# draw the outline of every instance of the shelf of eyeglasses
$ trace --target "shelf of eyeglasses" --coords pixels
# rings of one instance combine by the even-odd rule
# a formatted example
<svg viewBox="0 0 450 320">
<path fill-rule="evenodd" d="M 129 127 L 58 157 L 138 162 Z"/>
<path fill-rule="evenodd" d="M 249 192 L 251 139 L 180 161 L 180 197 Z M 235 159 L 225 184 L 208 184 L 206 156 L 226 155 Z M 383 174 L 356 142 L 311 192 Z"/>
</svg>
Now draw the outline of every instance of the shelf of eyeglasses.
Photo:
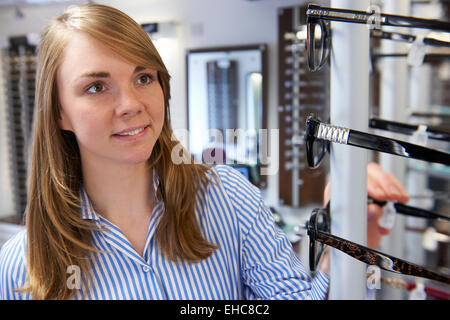
<svg viewBox="0 0 450 320">
<path fill-rule="evenodd" d="M 305 147 L 304 146 L 305 144 L 304 137 L 299 135 L 296 135 L 284 140 L 284 145 L 288 147 L 297 148 Z"/>
<path fill-rule="evenodd" d="M 10 105 L 14 107 L 21 106 L 23 103 L 23 96 L 19 95 L 8 95 L 7 98 L 8 105 Z M 34 96 L 30 95 L 32 96 L 28 96 L 28 100 L 33 100 L 34 98 Z"/>
<path fill-rule="evenodd" d="M 294 65 L 296 64 L 301 65 L 306 63 L 306 57 L 301 55 L 297 55 L 299 56 L 289 56 L 285 58 L 284 63 L 287 65 Z"/>
<path fill-rule="evenodd" d="M 287 76 L 302 76 L 306 75 L 309 80 L 327 80 L 319 73 L 315 73 L 311 72 L 305 68 L 288 68 L 284 69 L 284 75 Z"/>
<path fill-rule="evenodd" d="M 277 110 L 279 113 L 283 112 L 304 111 L 309 111 L 318 112 L 324 110 L 324 106 L 320 104 L 300 103 L 302 104 L 289 104 L 278 106 Z"/>
<path fill-rule="evenodd" d="M 319 113 L 325 110 L 325 107 L 320 103 L 309 103 L 301 102 L 303 103 L 291 105 L 281 106 L 278 107 L 278 112 L 290 112 L 295 109 L 296 110 L 303 112 L 310 112 Z"/>
<path fill-rule="evenodd" d="M 21 93 L 25 92 L 28 92 L 28 96 L 30 97 L 34 97 L 34 92 L 35 88 L 34 84 L 25 85 L 21 84 L 22 85 L 12 87 L 8 87 L 7 92 L 14 97 L 21 97 L 24 95 Z"/>
<path fill-rule="evenodd" d="M 325 82 L 320 79 L 314 80 L 316 79 L 312 80 L 302 80 L 298 81 L 288 80 L 284 81 L 284 87 L 287 88 L 294 88 L 294 87 L 302 89 L 313 88 L 315 89 L 320 88 L 323 90 L 323 86 L 325 85 Z"/>
<path fill-rule="evenodd" d="M 33 80 L 30 80 L 26 81 L 21 81 L 13 83 L 11 81 L 7 87 L 9 91 L 17 92 L 17 91 L 25 89 L 26 90 L 30 90 L 34 91 L 35 87 L 35 81 Z"/>
<path fill-rule="evenodd" d="M 302 170 L 306 168 L 306 165 L 303 163 L 297 162 L 287 161 L 283 163 L 283 167 L 285 171 L 298 170 Z M 297 185 L 302 186 L 303 184 L 303 182 L 300 178 Z"/>
<path fill-rule="evenodd" d="M 25 92 L 30 92 L 30 91 L 34 92 L 35 88 L 35 83 L 33 82 L 6 82 L 4 86 L 9 95 L 17 95 L 17 94 L 21 95 L 23 90 L 27 91 Z"/>
<path fill-rule="evenodd" d="M 292 123 L 294 122 L 299 123 L 303 123 L 305 119 L 304 117 L 300 116 L 285 115 L 282 119 L 283 122 L 286 123 Z"/>
<path fill-rule="evenodd" d="M 306 46 L 304 41 L 300 43 L 296 43 L 285 45 L 284 48 L 285 52 L 291 53 L 294 54 L 306 55 Z"/>
<path fill-rule="evenodd" d="M 21 118 L 19 121 L 10 121 L 10 124 L 14 123 L 17 124 L 13 127 L 8 127 L 8 132 L 14 137 L 12 138 L 16 138 L 20 139 L 18 140 L 14 142 L 17 147 L 21 147 L 25 146 L 22 144 L 24 143 L 21 139 L 22 139 L 24 134 L 22 126 L 23 126 L 23 123 Z M 12 120 L 10 119 L 8 118 L 8 120 Z"/>
<path fill-rule="evenodd" d="M 23 63 L 23 62 L 36 64 L 37 58 L 37 56 L 33 55 L 18 56 L 14 55 L 16 56 L 3 55 L 2 59 L 3 57 L 4 62 L 12 64 L 18 64 Z"/>
<path fill-rule="evenodd" d="M 294 128 L 291 126 L 285 126 L 282 128 L 282 132 L 287 135 L 292 136 L 297 136 L 304 140 L 304 136 L 305 132 L 301 125 L 299 128 Z"/>
<path fill-rule="evenodd" d="M 38 63 L 25 62 L 23 63 L 17 63 L 3 64 L 2 68 L 4 69 L 2 70 L 7 70 L 11 72 L 18 72 L 21 70 L 28 71 L 32 70 L 36 70 L 37 64 Z"/>
<path fill-rule="evenodd" d="M 11 84 L 17 83 L 24 80 L 28 82 L 30 82 L 34 84 L 36 79 L 36 75 L 34 74 L 29 74 L 31 75 L 24 76 L 16 75 L 18 76 L 13 76 L 5 75 L 4 80 L 7 84 L 6 83 L 7 87 L 9 82 Z"/>
<path fill-rule="evenodd" d="M 303 44 L 304 47 L 306 39 L 307 41 L 306 25 L 301 25 L 296 28 L 295 32 L 285 32 L 283 35 L 283 39 L 286 41 L 292 41 L 300 43 L 298 44 Z"/>
<path fill-rule="evenodd" d="M 299 148 L 292 148 L 294 149 L 286 150 L 283 153 L 285 159 L 289 158 L 296 159 L 305 159 L 306 155 L 307 154 L 303 151 L 299 150 Z"/>
<path fill-rule="evenodd" d="M 31 65 L 26 67 L 24 67 L 20 65 L 13 65 L 5 66 L 5 65 L 1 68 L 3 73 L 6 76 L 10 75 L 29 74 L 34 74 L 36 71 L 36 67 L 35 65 Z"/>
<path fill-rule="evenodd" d="M 25 168 L 26 166 L 24 165 L 26 165 L 24 161 L 18 159 L 24 158 L 21 156 L 17 158 L 15 158 L 15 162 L 16 166 L 14 170 L 14 171 L 18 179 L 26 179 L 27 175 L 27 172 Z"/>
<path fill-rule="evenodd" d="M 22 132 L 23 120 L 24 120 L 22 116 L 18 116 L 14 117 L 13 118 L 8 115 L 7 117 L 9 126 L 10 125 L 15 125 L 15 132 L 21 134 L 22 134 Z"/>
<path fill-rule="evenodd" d="M 24 169 L 26 165 L 24 161 L 18 160 L 19 159 L 24 157 L 22 155 L 10 160 L 10 167 L 16 176 L 16 179 L 14 180 L 26 180 L 27 174 L 26 170 Z M 12 165 L 12 163 L 15 163 L 15 165 Z"/>
<path fill-rule="evenodd" d="M 327 99 L 328 97 L 328 95 L 324 93 L 320 92 L 312 92 L 296 93 L 288 92 L 284 94 L 284 98 L 287 100 L 294 99 Z"/>
<path fill-rule="evenodd" d="M 21 150 L 24 148 L 15 147 L 15 149 L 11 147 L 10 146 L 9 153 L 9 165 L 13 170 L 14 175 L 15 175 L 19 178 L 28 176 L 27 175 L 26 164 L 25 157 L 25 153 Z"/>
</svg>

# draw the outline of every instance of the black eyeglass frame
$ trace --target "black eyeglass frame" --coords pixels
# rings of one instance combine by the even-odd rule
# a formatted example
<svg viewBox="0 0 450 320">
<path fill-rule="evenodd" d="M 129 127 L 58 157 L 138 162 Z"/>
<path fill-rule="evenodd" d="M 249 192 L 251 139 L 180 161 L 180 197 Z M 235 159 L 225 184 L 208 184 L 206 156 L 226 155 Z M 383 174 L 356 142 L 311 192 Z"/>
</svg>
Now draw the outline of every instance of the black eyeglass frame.
<svg viewBox="0 0 450 320">
<path fill-rule="evenodd" d="M 370 33 L 371 38 L 382 39 L 412 43 L 418 38 L 414 35 L 396 32 L 392 32 L 376 29 L 372 29 Z M 450 42 L 428 37 L 424 37 L 422 42 L 426 45 L 440 47 L 450 47 Z"/>
<path fill-rule="evenodd" d="M 308 67 L 310 71 L 314 72 L 320 70 L 323 66 L 328 60 L 331 47 L 331 30 L 329 22 L 317 18 L 307 17 L 307 37 L 306 41 L 307 61 Z M 321 32 L 320 46 L 321 44 L 321 56 L 317 63 L 315 55 L 316 49 L 316 45 L 315 28 L 317 24 L 320 28 Z"/>
<path fill-rule="evenodd" d="M 396 273 L 425 278 L 432 280 L 450 284 L 450 278 L 412 263 L 364 246 L 348 240 L 341 238 L 330 233 L 330 226 L 331 219 L 329 211 L 329 207 L 325 208 L 317 208 L 312 211 L 309 221 L 306 223 L 307 233 L 310 239 L 309 250 L 309 262 L 311 271 L 315 272 L 323 250 L 316 256 L 316 241 L 339 250 L 352 257 L 360 261 L 370 265 L 374 265 L 384 270 Z M 318 229 L 317 222 L 319 215 L 324 224 L 321 231 Z"/>
<path fill-rule="evenodd" d="M 307 161 L 310 168 L 317 168 L 322 160 L 325 154 L 329 149 L 329 142 L 333 142 L 362 148 L 409 158 L 448 165 L 450 165 L 450 154 L 442 151 L 417 145 L 403 141 L 363 132 L 322 122 L 313 116 L 308 116 L 306 123 L 305 138 L 305 144 Z M 320 154 L 314 154 L 314 143 L 321 143 Z"/>
<path fill-rule="evenodd" d="M 411 135 L 419 129 L 419 125 L 404 123 L 396 121 L 392 121 L 374 117 L 369 118 L 369 127 L 371 128 L 385 130 L 392 132 L 404 134 Z M 450 132 L 444 131 L 436 127 L 432 126 L 427 126 L 426 131 L 428 138 L 441 141 L 450 142 Z"/>
<path fill-rule="evenodd" d="M 404 215 L 420 218 L 450 221 L 450 217 L 439 214 L 432 211 L 407 205 L 401 203 L 393 202 L 393 206 L 397 213 Z M 383 207 L 389 202 L 385 201 L 379 201 L 369 196 L 368 199 L 368 204 L 375 204 L 381 207 Z"/>
<path fill-rule="evenodd" d="M 306 45 L 307 49 L 307 62 L 309 70 L 313 72 L 320 70 L 327 61 L 331 48 L 331 29 L 328 21 L 334 21 L 363 24 L 367 24 L 375 18 L 380 18 L 376 21 L 381 25 L 399 27 L 422 28 L 450 32 L 450 22 L 433 19 L 427 19 L 398 15 L 393 15 L 380 13 L 378 17 L 373 15 L 375 14 L 362 11 L 324 7 L 314 4 L 309 4 L 306 11 L 307 35 Z M 315 58 L 316 43 L 315 34 L 315 27 L 318 25 L 321 29 L 321 56 L 317 62 Z M 386 39 L 402 39 L 411 42 L 412 38 L 407 35 L 399 35 L 395 36 L 380 32 L 380 37 L 386 37 Z M 432 45 L 449 46 L 447 42 L 429 38 L 425 38 L 424 43 Z"/>
<path fill-rule="evenodd" d="M 450 22 L 434 19 L 427 19 L 400 15 L 396 15 L 380 13 L 370 13 L 365 11 L 345 9 L 325 7 L 314 4 L 309 4 L 306 11 L 307 18 L 313 18 L 331 21 L 347 22 L 351 23 L 368 24 L 374 27 L 377 26 L 371 23 L 374 22 L 379 23 L 380 26 L 402 27 L 415 28 L 420 28 L 446 32 L 450 32 Z"/>
</svg>

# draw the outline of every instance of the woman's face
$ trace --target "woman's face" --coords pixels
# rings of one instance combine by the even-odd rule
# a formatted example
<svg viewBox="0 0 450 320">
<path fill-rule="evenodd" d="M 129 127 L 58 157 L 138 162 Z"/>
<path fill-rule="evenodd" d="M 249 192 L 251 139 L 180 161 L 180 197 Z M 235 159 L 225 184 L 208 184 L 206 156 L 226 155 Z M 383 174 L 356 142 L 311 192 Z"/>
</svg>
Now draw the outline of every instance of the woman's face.
<svg viewBox="0 0 450 320">
<path fill-rule="evenodd" d="M 65 49 L 60 66 L 57 73 L 57 83 L 59 98 L 61 105 L 61 118 L 59 124 L 61 129 L 72 131 L 77 139 L 83 163 L 91 162 L 102 163 L 111 162 L 133 164 L 141 163 L 147 160 L 150 156 L 155 143 L 161 132 L 164 120 L 164 95 L 156 71 L 132 64 L 91 37 L 81 32 L 74 33 Z"/>
</svg>

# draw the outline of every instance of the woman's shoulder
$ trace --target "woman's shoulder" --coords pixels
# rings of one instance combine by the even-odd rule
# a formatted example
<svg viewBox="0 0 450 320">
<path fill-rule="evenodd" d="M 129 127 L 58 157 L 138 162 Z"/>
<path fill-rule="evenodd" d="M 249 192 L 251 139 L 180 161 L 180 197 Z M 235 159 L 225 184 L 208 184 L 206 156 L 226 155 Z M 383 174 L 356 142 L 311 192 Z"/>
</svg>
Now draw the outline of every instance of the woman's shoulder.
<svg viewBox="0 0 450 320">
<path fill-rule="evenodd" d="M 5 259 L 11 256 L 15 256 L 18 255 L 23 256 L 26 248 L 25 241 L 26 243 L 26 230 L 25 229 L 21 230 L 16 233 L 3 244 L 0 248 L 0 267 L 4 259 Z"/>
<path fill-rule="evenodd" d="M 219 198 L 218 194 L 222 195 L 224 199 L 228 199 L 234 209 L 235 212 L 239 212 L 238 216 L 249 219 L 257 214 L 262 199 L 260 189 L 251 183 L 242 173 L 230 166 L 224 165 L 218 165 L 212 168 L 215 178 L 210 179 L 209 193 L 214 193 L 213 198 Z"/>
<path fill-rule="evenodd" d="M 236 194 L 240 195 L 244 194 L 250 196 L 259 198 L 261 195 L 259 188 L 254 185 L 240 172 L 234 168 L 230 166 L 226 165 L 218 165 L 211 168 L 217 176 L 220 182 L 229 194 Z"/>
<path fill-rule="evenodd" d="M 23 284 L 22 283 L 23 277 L 25 273 L 25 264 L 26 242 L 26 230 L 21 230 L 6 241 L 0 249 L 0 298 L 5 299 L 12 298 L 8 295 L 12 294 L 12 290 Z"/>
</svg>

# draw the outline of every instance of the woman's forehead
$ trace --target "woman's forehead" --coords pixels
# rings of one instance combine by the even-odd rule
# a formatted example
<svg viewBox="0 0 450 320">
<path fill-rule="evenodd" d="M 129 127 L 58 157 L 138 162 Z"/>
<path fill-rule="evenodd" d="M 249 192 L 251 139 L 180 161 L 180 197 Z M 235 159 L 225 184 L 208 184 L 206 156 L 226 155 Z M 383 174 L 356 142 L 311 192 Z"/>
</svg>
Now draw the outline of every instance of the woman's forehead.
<svg viewBox="0 0 450 320">
<path fill-rule="evenodd" d="M 76 32 L 69 40 L 62 56 L 60 67 L 61 76 L 68 76 L 76 79 L 85 76 L 94 75 L 98 76 L 103 73 L 107 73 L 123 71 L 136 72 L 145 68 L 144 66 L 140 66 L 126 59 L 94 38 L 82 32 Z"/>
</svg>

